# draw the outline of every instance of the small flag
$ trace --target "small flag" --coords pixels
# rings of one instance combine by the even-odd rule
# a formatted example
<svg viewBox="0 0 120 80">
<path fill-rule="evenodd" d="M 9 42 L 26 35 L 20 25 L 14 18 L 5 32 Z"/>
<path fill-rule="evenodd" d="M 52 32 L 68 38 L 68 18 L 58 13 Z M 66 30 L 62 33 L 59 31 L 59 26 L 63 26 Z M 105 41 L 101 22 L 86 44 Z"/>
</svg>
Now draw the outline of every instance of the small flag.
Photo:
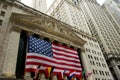
<svg viewBox="0 0 120 80">
<path fill-rule="evenodd" d="M 64 75 L 69 77 L 67 78 L 70 80 L 71 80 L 71 79 L 75 74 L 76 71 L 74 70 L 65 70 Z"/>
<path fill-rule="evenodd" d="M 47 79 L 48 78 L 50 77 L 50 72 L 51 74 L 52 67 L 48 67 L 45 71 L 45 75 Z"/>
<path fill-rule="evenodd" d="M 35 70 L 35 74 L 34 79 L 37 79 L 39 74 L 39 70 L 40 66 L 37 67 L 36 65 Z"/>
<path fill-rule="evenodd" d="M 38 75 L 38 74 L 42 73 L 40 74 L 44 73 L 46 78 L 50 77 L 51 68 L 53 67 L 49 67 L 41 66 L 38 68 L 36 68 L 35 75 L 35 79 Z"/>
<path fill-rule="evenodd" d="M 55 68 L 54 69 L 52 73 L 52 75 L 57 75 L 58 79 L 59 80 L 63 80 L 63 76 L 64 70 Z"/>
</svg>

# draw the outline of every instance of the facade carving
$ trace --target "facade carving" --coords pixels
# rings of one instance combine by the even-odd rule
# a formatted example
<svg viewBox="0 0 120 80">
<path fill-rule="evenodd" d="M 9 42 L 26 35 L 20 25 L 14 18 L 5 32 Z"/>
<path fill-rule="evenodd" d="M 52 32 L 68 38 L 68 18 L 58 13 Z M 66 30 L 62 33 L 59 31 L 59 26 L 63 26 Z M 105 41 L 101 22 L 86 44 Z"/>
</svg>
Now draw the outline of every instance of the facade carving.
<svg viewBox="0 0 120 80">
<path fill-rule="evenodd" d="M 79 45 L 83 46 L 85 42 L 84 40 L 77 37 L 74 33 L 75 32 L 74 30 L 69 28 L 69 25 L 65 26 L 67 25 L 63 25 L 63 22 L 62 24 L 56 21 L 47 19 L 47 21 L 45 18 L 39 17 L 39 18 L 35 16 L 20 14 L 16 14 L 14 12 L 11 18 L 11 19 L 15 24 L 17 23 L 21 25 L 21 26 L 24 26 L 28 28 L 31 28 L 31 30 L 39 31 L 40 32 L 44 31 L 43 34 L 44 32 L 57 36 L 55 37 L 60 37 L 69 41 L 66 42 L 70 41 L 68 42 L 73 43 L 75 43 L 76 45 L 80 44 Z M 20 27 L 22 28 L 24 27 Z M 56 30 L 57 28 L 57 32 Z"/>
</svg>

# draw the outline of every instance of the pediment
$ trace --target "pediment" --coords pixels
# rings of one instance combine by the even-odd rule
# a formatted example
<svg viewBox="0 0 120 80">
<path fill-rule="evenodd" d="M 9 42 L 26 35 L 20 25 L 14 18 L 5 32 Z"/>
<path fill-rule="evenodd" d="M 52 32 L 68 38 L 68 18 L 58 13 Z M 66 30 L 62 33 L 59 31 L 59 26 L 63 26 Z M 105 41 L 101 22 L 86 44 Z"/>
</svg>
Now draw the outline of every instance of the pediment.
<svg viewBox="0 0 120 80">
<path fill-rule="evenodd" d="M 18 24 L 22 26 L 21 28 L 23 29 L 23 26 L 29 29 L 32 29 L 34 32 L 35 30 L 39 31 L 53 35 L 57 37 L 59 37 L 69 41 L 71 43 L 78 45 L 83 46 L 85 42 L 82 38 L 76 36 L 78 35 L 74 34 L 75 31 L 72 29 L 71 30 L 71 26 L 64 23 L 60 21 L 46 15 L 44 16 L 39 16 L 31 15 L 23 14 L 13 13 L 11 17 L 11 20 L 16 24 Z"/>
</svg>

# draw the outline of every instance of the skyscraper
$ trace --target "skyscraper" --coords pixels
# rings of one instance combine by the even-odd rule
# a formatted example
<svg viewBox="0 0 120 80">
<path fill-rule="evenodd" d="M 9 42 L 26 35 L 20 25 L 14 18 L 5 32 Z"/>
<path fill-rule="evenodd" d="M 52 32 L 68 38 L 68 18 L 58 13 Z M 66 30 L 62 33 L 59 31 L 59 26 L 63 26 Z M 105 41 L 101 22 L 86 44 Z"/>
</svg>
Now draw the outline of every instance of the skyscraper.
<svg viewBox="0 0 120 80">
<path fill-rule="evenodd" d="M 120 3 L 120 0 L 114 0 L 115 2 Z"/>
<path fill-rule="evenodd" d="M 78 5 L 82 8 L 82 12 L 83 11 L 86 18 L 86 20 L 89 25 L 89 27 L 92 33 L 92 35 L 96 37 L 98 41 L 102 51 L 106 59 L 110 69 L 115 79 L 116 80 L 120 80 L 120 60 L 119 62 L 120 56 L 120 35 L 117 29 L 116 30 L 117 25 L 116 28 L 114 23 L 113 23 L 108 15 L 109 14 L 106 14 L 105 10 L 97 4 L 95 0 L 80 0 L 80 5 Z"/>
<path fill-rule="evenodd" d="M 114 1 L 116 0 L 106 0 L 103 6 L 102 6 L 106 13 L 109 17 L 109 18 L 118 32 L 120 35 L 120 4 L 118 0 Z"/>
<path fill-rule="evenodd" d="M 86 72 L 92 71 L 93 72 L 92 76 L 91 76 L 86 80 L 102 80 L 107 79 L 112 80 L 112 76 L 107 65 L 106 61 L 104 61 L 105 59 L 97 41 L 93 36 L 92 38 L 91 28 L 88 27 L 91 25 L 93 25 L 91 21 L 87 19 L 86 18 L 85 14 L 81 7 L 77 5 L 81 4 L 80 3 L 79 0 L 55 0 L 51 7 L 48 10 L 48 14 L 49 14 L 53 17 L 62 21 L 72 26 L 70 27 L 74 29 L 75 29 L 77 33 L 76 34 L 79 32 L 84 33 L 82 34 L 87 34 L 85 35 L 79 35 L 78 33 L 78 36 L 82 37 L 86 42 L 85 46 L 84 44 L 85 54 L 81 57 L 83 57 L 83 60 Z"/>
<path fill-rule="evenodd" d="M 32 0 L 32 7 L 37 10 L 41 12 L 46 13 L 47 9 L 47 5 L 46 0 Z"/>
</svg>

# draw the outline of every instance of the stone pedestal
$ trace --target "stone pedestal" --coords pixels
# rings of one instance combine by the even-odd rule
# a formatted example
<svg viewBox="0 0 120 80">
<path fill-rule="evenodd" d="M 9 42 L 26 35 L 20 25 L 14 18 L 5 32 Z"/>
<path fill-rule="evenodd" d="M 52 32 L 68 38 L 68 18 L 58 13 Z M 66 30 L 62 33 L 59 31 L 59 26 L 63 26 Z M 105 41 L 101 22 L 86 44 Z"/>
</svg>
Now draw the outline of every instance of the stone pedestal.
<svg viewBox="0 0 120 80">
<path fill-rule="evenodd" d="M 66 75 L 65 77 L 64 75 L 64 80 L 68 80 Z"/>
<path fill-rule="evenodd" d="M 20 31 L 11 31 L 10 33 L 8 45 L 6 50 L 4 62 L 3 67 L 2 74 L 6 76 L 15 76 L 16 66 L 18 51 L 19 41 L 20 35 Z"/>
<path fill-rule="evenodd" d="M 52 75 L 51 80 L 58 80 L 56 75 Z"/>
<path fill-rule="evenodd" d="M 31 76 L 30 72 L 26 72 L 24 78 L 26 80 L 33 80 L 33 78 L 31 78 Z"/>
<path fill-rule="evenodd" d="M 45 74 L 39 74 L 39 79 L 42 80 L 47 80 L 45 78 Z"/>
</svg>

